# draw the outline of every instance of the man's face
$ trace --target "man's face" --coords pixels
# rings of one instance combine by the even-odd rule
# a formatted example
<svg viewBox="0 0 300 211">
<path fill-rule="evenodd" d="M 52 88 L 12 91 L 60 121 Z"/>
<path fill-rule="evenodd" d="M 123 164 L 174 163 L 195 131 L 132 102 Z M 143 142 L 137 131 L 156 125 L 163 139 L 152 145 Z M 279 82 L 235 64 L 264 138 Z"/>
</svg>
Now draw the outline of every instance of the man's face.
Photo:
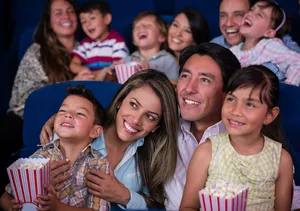
<svg viewBox="0 0 300 211">
<path fill-rule="evenodd" d="M 231 46 L 236 45 L 242 42 L 243 38 L 239 31 L 240 27 L 242 23 L 243 17 L 245 14 L 249 9 L 249 4 L 248 0 L 222 0 L 221 4 L 220 5 L 220 11 L 219 18 L 220 30 L 223 35 L 224 36 L 227 43 Z"/>
<path fill-rule="evenodd" d="M 207 56 L 203 56 L 196 54 L 188 59 L 185 64 L 180 75 L 177 86 L 177 93 L 180 110 L 182 118 L 188 121 L 195 122 L 199 121 L 213 124 L 221 119 L 221 108 L 223 103 L 224 95 L 222 90 L 223 84 L 220 67 L 211 57 Z"/>
</svg>

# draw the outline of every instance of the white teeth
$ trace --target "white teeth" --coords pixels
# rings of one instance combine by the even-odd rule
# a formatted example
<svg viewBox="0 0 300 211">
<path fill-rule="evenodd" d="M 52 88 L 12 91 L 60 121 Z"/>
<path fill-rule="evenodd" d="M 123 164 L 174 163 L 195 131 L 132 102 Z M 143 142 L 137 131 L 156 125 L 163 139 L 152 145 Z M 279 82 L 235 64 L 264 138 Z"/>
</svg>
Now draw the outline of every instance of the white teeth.
<svg viewBox="0 0 300 211">
<path fill-rule="evenodd" d="M 182 42 L 182 41 L 178 39 L 174 38 L 173 37 L 172 41 L 177 44 L 183 43 Z"/>
<path fill-rule="evenodd" d="M 63 123 L 61 125 L 63 126 L 72 127 L 74 126 L 68 123 Z"/>
<path fill-rule="evenodd" d="M 235 125 L 242 125 L 242 123 L 231 120 L 230 121 L 231 123 Z"/>
<path fill-rule="evenodd" d="M 199 105 L 200 103 L 195 101 L 184 99 L 184 102 L 189 105 Z"/>
<path fill-rule="evenodd" d="M 64 22 L 66 23 L 62 23 L 61 26 L 64 27 L 70 27 L 72 25 L 71 22 Z"/>
<path fill-rule="evenodd" d="M 137 133 L 137 130 L 131 127 L 130 126 L 127 122 L 124 122 L 124 124 L 127 130 L 128 129 L 130 131 L 135 133 L 136 131 Z"/>
<path fill-rule="evenodd" d="M 228 29 L 227 28 L 226 33 L 235 33 L 239 30 L 233 29 Z"/>
</svg>

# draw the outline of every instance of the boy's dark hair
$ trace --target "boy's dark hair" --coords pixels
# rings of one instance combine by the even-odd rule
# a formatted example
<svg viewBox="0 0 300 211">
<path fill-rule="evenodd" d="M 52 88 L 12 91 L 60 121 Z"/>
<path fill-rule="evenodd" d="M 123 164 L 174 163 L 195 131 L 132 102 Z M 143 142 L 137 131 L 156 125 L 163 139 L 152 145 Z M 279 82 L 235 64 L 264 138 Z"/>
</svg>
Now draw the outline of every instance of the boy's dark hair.
<svg viewBox="0 0 300 211">
<path fill-rule="evenodd" d="M 78 84 L 79 85 L 69 86 L 66 89 L 67 96 L 74 95 L 84 98 L 91 102 L 93 104 L 94 112 L 94 124 L 101 125 L 104 123 L 105 119 L 105 111 L 103 107 L 96 98 L 93 94 L 89 89 L 85 88 L 85 86 Z"/>
<path fill-rule="evenodd" d="M 88 13 L 94 10 L 98 10 L 101 15 L 104 16 L 107 14 L 111 14 L 111 12 L 109 4 L 107 2 L 99 0 L 94 0 L 96 1 L 89 1 L 83 4 L 79 11 L 79 14 L 84 13 Z"/>
<path fill-rule="evenodd" d="M 252 66 L 245 67 L 238 70 L 232 75 L 228 82 L 225 92 L 227 93 L 231 93 L 238 89 L 243 88 L 252 88 L 252 93 L 255 89 L 259 89 L 260 91 L 259 95 L 261 103 L 265 103 L 269 110 L 270 110 L 278 105 L 279 97 L 279 80 L 277 76 L 271 70 L 267 68 L 262 65 L 250 65 Z M 283 146 L 286 150 L 287 148 L 284 141 L 285 140 L 283 131 L 281 127 L 279 114 L 271 123 L 262 127 L 262 133 L 268 137 L 283 144 Z"/>
<path fill-rule="evenodd" d="M 179 68 L 179 72 L 180 74 L 182 70 L 184 65 L 190 57 L 196 54 L 202 56 L 208 56 L 214 60 L 217 64 L 221 70 L 221 74 L 223 83 L 223 91 L 224 91 L 228 81 L 232 74 L 237 70 L 241 68 L 240 64 L 238 60 L 234 54 L 228 49 L 220 45 L 214 43 L 206 42 L 208 43 L 203 43 L 199 45 L 194 45 L 186 48 L 181 52 L 179 60 L 180 70 Z"/>
</svg>

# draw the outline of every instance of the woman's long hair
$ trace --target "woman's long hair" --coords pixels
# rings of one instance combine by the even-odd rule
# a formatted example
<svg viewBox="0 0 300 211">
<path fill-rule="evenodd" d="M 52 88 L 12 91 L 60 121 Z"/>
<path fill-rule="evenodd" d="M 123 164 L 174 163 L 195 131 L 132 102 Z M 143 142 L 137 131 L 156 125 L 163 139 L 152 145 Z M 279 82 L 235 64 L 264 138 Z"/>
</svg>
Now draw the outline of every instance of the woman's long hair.
<svg viewBox="0 0 300 211">
<path fill-rule="evenodd" d="M 59 41 L 56 35 L 52 29 L 50 23 L 51 7 L 53 0 L 48 0 L 45 6 L 35 33 L 34 36 L 34 41 L 40 45 L 40 52 L 41 54 L 40 61 L 45 72 L 49 79 L 49 83 L 55 83 L 64 81 L 72 79 L 74 77 L 73 73 L 69 70 L 69 66 L 71 59 L 71 55 L 67 50 Z M 72 0 L 65 0 L 73 6 L 75 11 L 75 6 Z"/>
<path fill-rule="evenodd" d="M 119 91 L 109 107 L 107 115 L 108 118 L 104 127 L 109 127 L 115 123 L 118 110 L 117 108 L 131 91 L 148 85 L 156 94 L 160 99 L 162 110 L 162 116 L 159 123 L 159 128 L 154 132 L 152 132 L 145 137 L 143 146 L 139 147 L 137 151 L 137 161 L 139 170 L 143 180 L 143 185 L 148 189 L 149 195 L 142 194 L 147 202 L 148 207 L 162 209 L 164 208 L 164 202 L 166 198 L 164 188 L 164 184 L 174 175 L 176 166 L 177 154 L 177 142 L 178 116 L 177 103 L 175 90 L 165 74 L 154 70 L 145 70 L 137 73 L 128 79 Z"/>
</svg>

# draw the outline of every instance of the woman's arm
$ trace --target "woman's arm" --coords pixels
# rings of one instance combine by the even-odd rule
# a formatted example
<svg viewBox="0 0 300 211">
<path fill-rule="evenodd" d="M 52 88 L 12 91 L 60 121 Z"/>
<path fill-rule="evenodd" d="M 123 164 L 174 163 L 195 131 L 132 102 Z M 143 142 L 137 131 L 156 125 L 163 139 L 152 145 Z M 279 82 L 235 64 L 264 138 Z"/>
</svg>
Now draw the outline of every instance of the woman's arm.
<svg viewBox="0 0 300 211">
<path fill-rule="evenodd" d="M 180 206 L 180 211 L 195 211 L 200 209 L 200 203 L 198 193 L 201 189 L 203 189 L 206 181 L 209 167 L 212 155 L 212 146 L 209 140 L 198 146 L 193 155 L 191 160 L 189 164 L 187 175 L 186 182 L 184 189 L 183 196 Z"/>
<path fill-rule="evenodd" d="M 284 211 L 289 210 L 291 209 L 292 197 L 293 177 L 293 164 L 292 159 L 290 155 L 286 150 L 282 149 L 278 173 L 278 177 L 275 184 L 275 210 L 278 211 Z"/>
<path fill-rule="evenodd" d="M 72 59 L 70 64 L 70 68 L 71 72 L 75 73 L 73 74 L 78 74 L 80 72 L 85 70 L 89 70 L 90 72 L 89 68 L 83 66 L 81 60 L 75 55 Z"/>
</svg>

